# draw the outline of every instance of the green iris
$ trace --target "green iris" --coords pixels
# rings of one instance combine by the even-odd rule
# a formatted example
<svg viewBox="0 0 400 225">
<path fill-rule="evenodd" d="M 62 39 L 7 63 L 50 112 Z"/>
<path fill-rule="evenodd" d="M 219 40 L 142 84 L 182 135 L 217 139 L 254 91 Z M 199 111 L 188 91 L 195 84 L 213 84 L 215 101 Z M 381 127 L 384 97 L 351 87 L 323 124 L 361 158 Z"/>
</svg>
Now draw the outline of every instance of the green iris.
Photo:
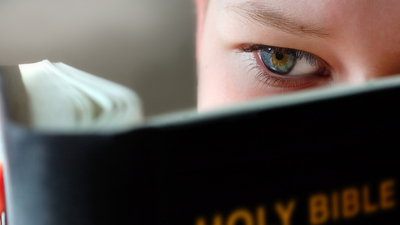
<svg viewBox="0 0 400 225">
<path fill-rule="evenodd" d="M 269 48 L 264 50 L 260 50 L 259 53 L 261 60 L 266 68 L 272 72 L 274 72 L 283 75 L 288 74 L 293 68 L 295 64 L 296 60 L 294 53 L 287 51 L 278 51 L 272 48 Z"/>
</svg>

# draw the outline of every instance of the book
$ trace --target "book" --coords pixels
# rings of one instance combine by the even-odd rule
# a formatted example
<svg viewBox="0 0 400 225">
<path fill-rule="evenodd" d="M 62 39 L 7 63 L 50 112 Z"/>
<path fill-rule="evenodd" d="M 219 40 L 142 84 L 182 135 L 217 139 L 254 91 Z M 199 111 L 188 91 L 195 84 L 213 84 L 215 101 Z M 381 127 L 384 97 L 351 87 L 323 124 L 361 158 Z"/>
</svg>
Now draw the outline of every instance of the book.
<svg viewBox="0 0 400 225">
<path fill-rule="evenodd" d="M 63 132 L 82 132 L 86 133 L 93 132 L 114 132 L 118 130 L 125 130 L 142 121 L 142 114 L 140 100 L 137 94 L 123 86 L 98 77 L 67 65 L 63 63 L 52 63 L 46 59 L 38 63 L 23 64 L 16 66 L 2 66 L 2 75 L 3 79 L 6 83 L 4 91 L 10 102 L 10 115 L 19 124 L 40 131 Z"/>
<path fill-rule="evenodd" d="M 396 76 L 372 81 L 360 85 L 318 89 L 283 95 L 267 99 L 256 100 L 218 110 L 202 113 L 191 111 L 147 119 L 126 129 L 118 129 L 111 132 L 82 132 L 38 129 L 16 123 L 11 114 L 11 97 L 6 95 L 7 83 L 1 74 L 2 109 L 4 144 L 4 170 L 7 206 L 7 220 L 10 225 L 95 224 L 237 225 L 356 224 L 396 224 L 400 223 L 398 197 L 399 187 L 398 130 L 400 109 L 397 105 L 400 92 L 400 77 Z"/>
</svg>

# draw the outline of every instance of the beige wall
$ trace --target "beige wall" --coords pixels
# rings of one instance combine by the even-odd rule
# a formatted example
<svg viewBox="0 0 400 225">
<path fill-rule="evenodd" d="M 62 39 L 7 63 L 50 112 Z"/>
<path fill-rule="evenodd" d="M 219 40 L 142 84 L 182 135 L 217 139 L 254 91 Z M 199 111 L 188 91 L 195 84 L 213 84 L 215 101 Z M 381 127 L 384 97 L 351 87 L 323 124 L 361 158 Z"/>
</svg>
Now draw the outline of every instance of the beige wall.
<svg viewBox="0 0 400 225">
<path fill-rule="evenodd" d="M 186 108 L 195 107 L 195 59 L 194 54 L 195 12 L 193 7 L 192 0 L 41 0 L 1 0 L 0 5 L 0 65 L 8 65 L 35 62 L 45 59 L 52 61 L 60 61 L 75 67 L 125 85 L 136 91 L 142 98 L 146 115 L 152 115 Z"/>
</svg>

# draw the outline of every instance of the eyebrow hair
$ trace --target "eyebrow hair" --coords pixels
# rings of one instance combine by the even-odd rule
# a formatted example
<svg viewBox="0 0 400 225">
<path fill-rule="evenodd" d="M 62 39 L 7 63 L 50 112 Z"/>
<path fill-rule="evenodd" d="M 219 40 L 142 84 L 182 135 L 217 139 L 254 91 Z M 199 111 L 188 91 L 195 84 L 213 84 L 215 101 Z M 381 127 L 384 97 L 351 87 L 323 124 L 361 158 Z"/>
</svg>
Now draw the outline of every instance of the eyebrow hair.
<svg viewBox="0 0 400 225">
<path fill-rule="evenodd" d="M 327 30 L 312 24 L 305 25 L 300 23 L 296 18 L 290 17 L 286 15 L 281 11 L 276 10 L 272 8 L 265 7 L 263 4 L 250 1 L 239 4 L 227 5 L 227 11 L 232 11 L 245 18 L 250 22 L 254 21 L 255 22 L 262 25 L 272 27 L 283 31 L 287 33 L 293 34 L 299 36 L 310 36 L 322 38 L 328 38 L 330 35 Z"/>
</svg>

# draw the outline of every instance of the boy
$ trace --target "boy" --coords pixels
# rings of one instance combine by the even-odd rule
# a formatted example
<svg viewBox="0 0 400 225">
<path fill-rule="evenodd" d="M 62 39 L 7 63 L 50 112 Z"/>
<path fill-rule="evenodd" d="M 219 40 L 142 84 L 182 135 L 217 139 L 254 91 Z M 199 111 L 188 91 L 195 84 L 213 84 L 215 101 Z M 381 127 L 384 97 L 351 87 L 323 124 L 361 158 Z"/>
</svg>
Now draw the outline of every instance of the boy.
<svg viewBox="0 0 400 225">
<path fill-rule="evenodd" d="M 394 0 L 355 0 L 351 1 L 339 0 L 237 0 L 196 0 L 198 16 L 197 39 L 198 83 L 198 109 L 203 110 L 249 99 L 316 87 L 346 83 L 360 83 L 368 80 L 400 73 L 400 1 Z"/>
<path fill-rule="evenodd" d="M 204 110 L 248 99 L 315 87 L 345 83 L 359 83 L 367 80 L 400 73 L 400 0 L 355 0 L 351 1 L 339 0 L 220 0 L 196 0 L 198 17 L 197 40 L 198 77 L 199 81 L 198 98 L 198 109 Z M 0 195 L 0 210 L 4 210 L 4 195 Z M 5 191 L 0 181 L 0 194 Z"/>
</svg>

